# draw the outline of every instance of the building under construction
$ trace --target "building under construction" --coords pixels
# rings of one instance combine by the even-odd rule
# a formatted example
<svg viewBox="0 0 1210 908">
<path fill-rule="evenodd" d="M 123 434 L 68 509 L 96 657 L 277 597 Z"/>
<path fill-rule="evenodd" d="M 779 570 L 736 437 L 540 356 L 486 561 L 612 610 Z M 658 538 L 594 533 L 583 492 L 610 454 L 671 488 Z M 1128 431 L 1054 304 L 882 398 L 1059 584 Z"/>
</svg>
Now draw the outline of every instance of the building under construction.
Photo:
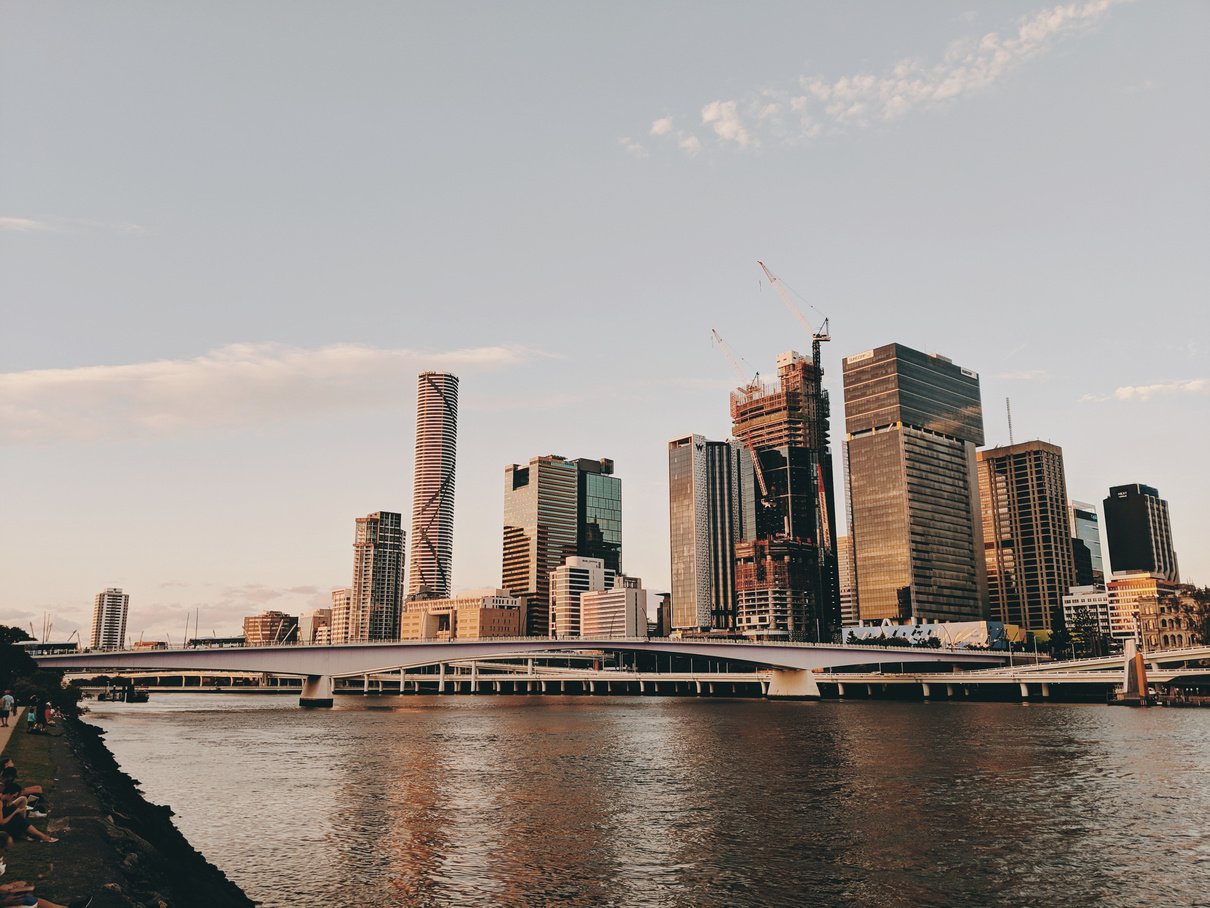
<svg viewBox="0 0 1210 908">
<path fill-rule="evenodd" d="M 749 448 L 758 476 L 755 539 L 736 544 L 737 629 L 750 636 L 796 640 L 829 641 L 840 625 L 838 578 L 834 535 L 835 509 L 829 437 L 829 401 L 822 380 L 817 343 L 827 335 L 816 335 L 812 360 L 792 351 L 779 355 L 777 382 L 755 381 L 731 393 L 732 434 Z"/>
</svg>

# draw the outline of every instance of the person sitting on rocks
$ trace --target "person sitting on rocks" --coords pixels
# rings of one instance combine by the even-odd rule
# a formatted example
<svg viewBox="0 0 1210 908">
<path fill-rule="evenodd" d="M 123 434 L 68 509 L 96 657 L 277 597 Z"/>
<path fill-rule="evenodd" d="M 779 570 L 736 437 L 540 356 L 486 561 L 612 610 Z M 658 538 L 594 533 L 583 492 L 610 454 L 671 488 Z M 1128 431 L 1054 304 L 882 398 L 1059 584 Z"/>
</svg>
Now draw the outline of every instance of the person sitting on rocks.
<svg viewBox="0 0 1210 908">
<path fill-rule="evenodd" d="M 26 799 L 20 795 L 20 785 L 11 782 L 4 784 L 0 799 L 0 830 L 10 835 L 15 841 L 27 836 L 43 843 L 56 843 L 58 839 L 40 831 L 31 825 L 27 817 L 28 808 Z"/>
<path fill-rule="evenodd" d="M 9 906 L 31 906 L 31 908 L 88 908 L 92 901 L 91 897 L 73 900 L 67 907 L 33 895 L 34 885 L 23 881 L 13 881 L 8 883 L 0 883 L 0 908 L 9 908 Z M 5 873 L 7 851 L 13 840 L 7 833 L 0 832 L 0 877 Z"/>
</svg>

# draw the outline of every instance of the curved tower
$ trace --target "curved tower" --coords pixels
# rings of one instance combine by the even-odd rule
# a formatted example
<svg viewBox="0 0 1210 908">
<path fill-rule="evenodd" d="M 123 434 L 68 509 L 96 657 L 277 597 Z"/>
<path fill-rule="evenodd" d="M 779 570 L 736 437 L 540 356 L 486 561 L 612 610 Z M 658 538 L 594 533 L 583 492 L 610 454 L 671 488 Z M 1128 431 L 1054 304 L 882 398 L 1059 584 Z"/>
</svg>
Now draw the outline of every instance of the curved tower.
<svg viewBox="0 0 1210 908">
<path fill-rule="evenodd" d="M 409 597 L 418 592 L 422 586 L 430 593 L 447 598 L 451 592 L 451 584 L 458 394 L 458 378 L 452 374 L 437 372 L 423 372 L 418 377 L 418 386 L 411 550 L 411 571 L 408 584 Z"/>
</svg>

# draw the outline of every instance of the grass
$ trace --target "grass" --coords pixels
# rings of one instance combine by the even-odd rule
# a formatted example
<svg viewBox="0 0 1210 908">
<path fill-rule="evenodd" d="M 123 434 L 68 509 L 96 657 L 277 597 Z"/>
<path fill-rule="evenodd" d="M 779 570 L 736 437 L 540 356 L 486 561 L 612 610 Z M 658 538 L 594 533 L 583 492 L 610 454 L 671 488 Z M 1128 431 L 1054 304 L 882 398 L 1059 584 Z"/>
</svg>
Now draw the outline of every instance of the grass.
<svg viewBox="0 0 1210 908">
<path fill-rule="evenodd" d="M 46 735 L 27 734 L 25 730 L 25 709 L 20 709 L 16 718 L 10 717 L 10 722 L 14 727 L 9 741 L 3 752 L 3 756 L 13 758 L 18 770 L 18 781 L 22 784 L 41 784 L 53 805 L 54 778 L 58 775 L 50 754 L 50 742 Z M 8 868 L 4 881 L 23 880 L 34 882 L 48 878 L 53 870 L 54 848 L 35 841 L 24 840 L 11 845 L 7 859 Z M 47 819 L 38 819 L 31 821 L 39 830 L 47 831 Z M 61 728 L 57 728 L 51 733 L 62 734 Z"/>
</svg>

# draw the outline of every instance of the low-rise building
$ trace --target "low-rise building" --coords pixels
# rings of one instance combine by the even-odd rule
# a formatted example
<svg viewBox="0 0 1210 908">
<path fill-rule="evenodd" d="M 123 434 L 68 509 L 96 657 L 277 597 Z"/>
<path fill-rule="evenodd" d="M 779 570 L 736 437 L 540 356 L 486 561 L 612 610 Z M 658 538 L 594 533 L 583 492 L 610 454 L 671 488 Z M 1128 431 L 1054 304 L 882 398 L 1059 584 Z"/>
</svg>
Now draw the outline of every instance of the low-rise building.
<svg viewBox="0 0 1210 908">
<path fill-rule="evenodd" d="M 263 646 L 297 642 L 298 618 L 275 610 L 269 610 L 258 615 L 245 617 L 243 621 L 245 646 Z"/>
<path fill-rule="evenodd" d="M 579 597 L 580 613 L 580 636 L 588 639 L 646 637 L 648 632 L 647 611 L 647 592 L 642 588 L 641 579 L 621 576 L 611 589 L 582 592 Z"/>
<path fill-rule="evenodd" d="M 332 642 L 332 635 L 331 630 L 333 609 L 329 608 L 321 608 L 303 614 L 299 616 L 298 642 L 302 644 L 328 644 Z"/>
<path fill-rule="evenodd" d="M 1082 608 L 1086 610 L 1095 621 L 1098 632 L 1104 636 L 1113 636 L 1114 628 L 1108 590 L 1101 583 L 1082 586 L 1073 586 L 1063 598 L 1063 611 L 1065 623 L 1069 631 L 1078 626 Z"/>
<path fill-rule="evenodd" d="M 1142 600 L 1163 599 L 1175 596 L 1179 585 L 1168 580 L 1161 574 L 1145 571 L 1114 572 L 1113 578 L 1106 586 L 1108 593 L 1112 636 L 1120 640 L 1131 639 L 1143 643 L 1139 619 L 1139 605 Z"/>
<path fill-rule="evenodd" d="M 522 635 L 523 601 L 508 594 L 507 590 L 493 588 L 466 592 L 458 596 L 446 598 L 415 598 L 408 601 L 401 619 L 401 640 L 466 640 L 515 637 Z"/>
</svg>

